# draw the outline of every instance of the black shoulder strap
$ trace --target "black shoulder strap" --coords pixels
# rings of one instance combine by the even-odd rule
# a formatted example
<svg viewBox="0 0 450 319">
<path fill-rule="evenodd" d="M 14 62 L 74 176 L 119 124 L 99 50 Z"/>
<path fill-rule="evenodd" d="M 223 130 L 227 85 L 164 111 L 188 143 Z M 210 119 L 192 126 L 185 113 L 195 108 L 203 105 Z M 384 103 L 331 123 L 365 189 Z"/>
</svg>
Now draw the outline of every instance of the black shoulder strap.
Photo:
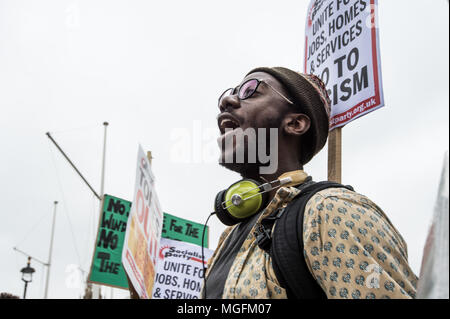
<svg viewBox="0 0 450 319">
<path fill-rule="evenodd" d="M 325 293 L 315 280 L 309 270 L 304 257 L 303 232 L 303 223 L 305 206 L 309 200 L 315 193 L 328 188 L 342 187 L 353 190 L 352 186 L 345 186 L 341 184 L 325 181 L 323 182 L 310 182 L 299 187 L 301 191 L 297 198 L 291 202 L 277 219 L 272 235 L 271 246 L 269 251 L 272 257 L 272 264 L 276 275 L 282 287 L 286 288 L 288 298 L 307 299 L 321 299 L 326 298 Z"/>
</svg>

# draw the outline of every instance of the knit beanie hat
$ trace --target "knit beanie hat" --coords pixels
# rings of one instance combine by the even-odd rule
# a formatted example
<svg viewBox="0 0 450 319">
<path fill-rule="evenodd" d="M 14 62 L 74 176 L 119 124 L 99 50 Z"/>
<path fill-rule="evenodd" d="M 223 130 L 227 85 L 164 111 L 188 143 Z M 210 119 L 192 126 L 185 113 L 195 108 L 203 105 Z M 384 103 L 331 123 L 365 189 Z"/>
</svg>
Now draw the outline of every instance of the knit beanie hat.
<svg viewBox="0 0 450 319">
<path fill-rule="evenodd" d="M 246 75 L 257 72 L 264 72 L 270 74 L 281 83 L 288 93 L 288 96 L 299 110 L 310 118 L 311 122 L 310 128 L 303 136 L 301 155 L 301 164 L 303 165 L 309 162 L 315 154 L 316 154 L 322 149 L 326 142 L 329 130 L 329 125 L 330 107 L 331 103 L 324 84 L 316 75 L 299 73 L 283 67 L 260 67 L 254 69 Z"/>
</svg>

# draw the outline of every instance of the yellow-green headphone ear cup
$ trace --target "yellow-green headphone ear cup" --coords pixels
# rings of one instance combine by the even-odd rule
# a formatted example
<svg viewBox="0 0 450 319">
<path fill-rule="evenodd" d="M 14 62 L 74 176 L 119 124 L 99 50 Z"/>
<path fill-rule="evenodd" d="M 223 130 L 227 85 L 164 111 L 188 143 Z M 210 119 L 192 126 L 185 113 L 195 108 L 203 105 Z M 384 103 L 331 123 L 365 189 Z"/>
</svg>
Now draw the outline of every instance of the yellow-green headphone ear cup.
<svg viewBox="0 0 450 319">
<path fill-rule="evenodd" d="M 222 190 L 217 194 L 215 199 L 214 208 L 216 215 L 220 221 L 224 224 L 228 226 L 231 226 L 236 224 L 240 222 L 240 221 L 232 216 L 227 210 L 222 207 L 222 203 L 224 202 L 224 196 L 227 190 Z"/>
<path fill-rule="evenodd" d="M 257 213 L 265 202 L 265 194 L 261 194 L 259 187 L 260 183 L 256 181 L 249 179 L 245 179 L 240 181 L 239 181 L 229 187 L 224 196 L 225 206 L 232 217 L 241 220 L 253 215 L 253 214 Z M 233 195 L 237 195 L 243 199 L 239 205 L 233 205 L 232 201 Z"/>
</svg>

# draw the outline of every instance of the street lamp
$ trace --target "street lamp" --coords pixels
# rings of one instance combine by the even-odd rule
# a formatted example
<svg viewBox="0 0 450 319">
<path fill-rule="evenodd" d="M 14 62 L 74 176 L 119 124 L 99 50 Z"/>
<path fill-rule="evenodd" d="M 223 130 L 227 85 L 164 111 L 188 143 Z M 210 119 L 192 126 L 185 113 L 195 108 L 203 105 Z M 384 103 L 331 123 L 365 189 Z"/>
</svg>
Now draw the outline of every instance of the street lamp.
<svg viewBox="0 0 450 319">
<path fill-rule="evenodd" d="M 35 272 L 35 269 L 31 267 L 30 266 L 31 257 L 28 257 L 27 267 L 22 268 L 21 271 L 22 275 L 22 279 L 25 283 L 24 290 L 23 299 L 27 298 L 26 297 L 26 295 L 27 287 L 28 283 L 32 281 L 32 277 L 34 272 Z"/>
</svg>

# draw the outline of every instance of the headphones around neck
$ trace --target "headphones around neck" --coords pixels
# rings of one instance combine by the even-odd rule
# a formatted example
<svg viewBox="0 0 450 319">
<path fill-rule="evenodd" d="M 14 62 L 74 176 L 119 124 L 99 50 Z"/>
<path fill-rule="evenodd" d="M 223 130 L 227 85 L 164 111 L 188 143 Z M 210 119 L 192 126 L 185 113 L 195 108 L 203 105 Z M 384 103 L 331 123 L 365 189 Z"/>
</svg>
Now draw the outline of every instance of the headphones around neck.
<svg viewBox="0 0 450 319">
<path fill-rule="evenodd" d="M 269 191 L 282 186 L 293 186 L 303 183 L 309 176 L 302 170 L 295 171 L 282 174 L 279 178 L 271 182 L 262 183 L 252 179 L 243 179 L 233 184 L 228 188 L 219 192 L 215 197 L 214 208 L 216 214 L 220 221 L 227 226 L 231 226 L 243 221 L 257 213 L 268 204 Z"/>
</svg>

